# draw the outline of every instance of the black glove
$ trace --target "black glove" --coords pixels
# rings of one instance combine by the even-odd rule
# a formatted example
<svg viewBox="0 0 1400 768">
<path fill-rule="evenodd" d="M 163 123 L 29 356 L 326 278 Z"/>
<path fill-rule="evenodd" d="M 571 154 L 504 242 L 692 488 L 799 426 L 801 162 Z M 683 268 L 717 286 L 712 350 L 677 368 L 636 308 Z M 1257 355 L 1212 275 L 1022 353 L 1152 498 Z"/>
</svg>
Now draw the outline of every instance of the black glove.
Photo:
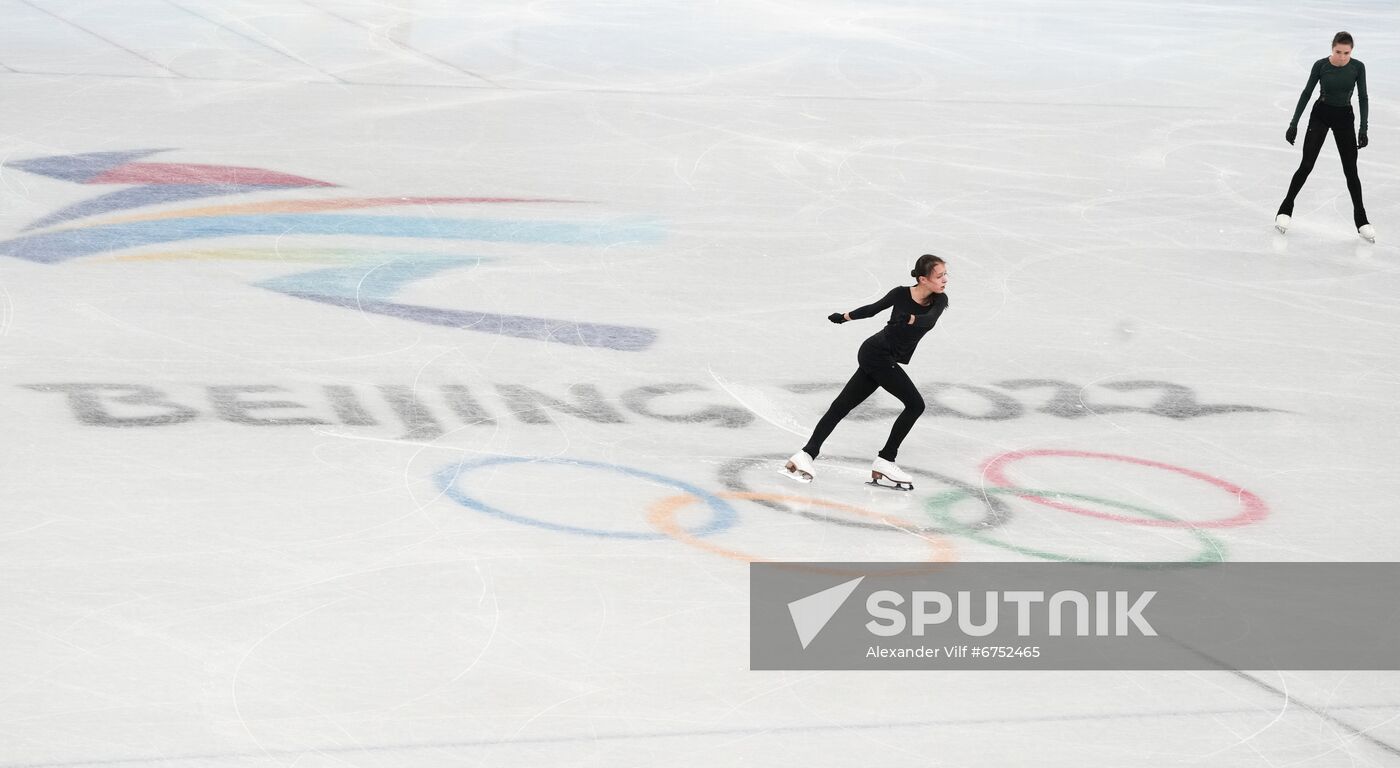
<svg viewBox="0 0 1400 768">
<path fill-rule="evenodd" d="M 1296 126 L 1290 126 L 1286 132 L 1285 137 L 1289 144 L 1293 145 L 1297 136 L 1297 130 Z"/>
<path fill-rule="evenodd" d="M 1357 149 L 1364 148 L 1368 145 L 1368 138 L 1367 133 L 1364 131 L 1359 134 L 1357 146 L 1359 148 Z"/>
<path fill-rule="evenodd" d="M 842 313 L 833 313 L 826 318 L 831 322 L 835 324 L 840 324 L 846 322 L 846 318 L 844 317 Z"/>
<path fill-rule="evenodd" d="M 911 316 L 909 313 L 897 313 L 892 316 L 891 321 L 892 324 L 901 325 L 907 325 Z"/>
</svg>

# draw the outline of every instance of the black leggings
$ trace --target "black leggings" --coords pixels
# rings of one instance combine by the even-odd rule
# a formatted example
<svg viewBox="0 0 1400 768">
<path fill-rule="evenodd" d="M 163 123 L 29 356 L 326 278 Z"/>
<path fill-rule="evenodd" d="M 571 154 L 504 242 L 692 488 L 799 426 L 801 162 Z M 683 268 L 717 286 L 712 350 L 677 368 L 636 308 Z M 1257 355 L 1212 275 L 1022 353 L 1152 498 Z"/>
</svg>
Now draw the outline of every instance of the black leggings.
<svg viewBox="0 0 1400 768">
<path fill-rule="evenodd" d="M 864 401 L 879 388 L 883 388 L 900 400 L 904 408 L 892 427 L 888 440 L 878 455 L 889 461 L 895 461 L 899 447 L 925 408 L 924 400 L 911 380 L 877 336 L 863 343 L 858 353 L 859 368 L 838 395 L 818 424 L 803 450 L 814 459 L 818 456 L 822 444 L 842 419 L 853 409 Z"/>
<path fill-rule="evenodd" d="M 1353 119 L 1353 111 L 1350 105 L 1343 107 L 1329 106 L 1318 100 L 1311 109 L 1306 133 L 1304 137 L 1302 161 L 1292 178 L 1286 197 L 1278 210 L 1279 214 L 1292 215 L 1296 197 L 1306 181 L 1318 157 L 1330 127 L 1339 152 L 1353 207 L 1355 226 L 1359 228 L 1368 222 L 1362 199 L 1362 189 L 1357 170 L 1358 149 Z"/>
</svg>

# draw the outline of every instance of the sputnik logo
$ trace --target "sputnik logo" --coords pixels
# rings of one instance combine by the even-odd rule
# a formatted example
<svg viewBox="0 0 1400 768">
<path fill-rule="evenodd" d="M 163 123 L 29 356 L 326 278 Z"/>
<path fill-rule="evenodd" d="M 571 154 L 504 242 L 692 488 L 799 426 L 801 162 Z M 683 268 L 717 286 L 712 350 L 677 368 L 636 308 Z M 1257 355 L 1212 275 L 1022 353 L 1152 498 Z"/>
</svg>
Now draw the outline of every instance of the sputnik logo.
<svg viewBox="0 0 1400 768">
<path fill-rule="evenodd" d="M 0 243 L 0 254 L 51 265 L 116 251 L 122 261 L 255 260 L 329 265 L 260 282 L 255 286 L 299 299 L 422 323 L 543 341 L 627 351 L 646 350 L 656 338 L 654 329 L 414 305 L 393 299 L 402 287 L 450 269 L 478 267 L 495 259 L 416 252 L 395 247 L 297 247 L 294 236 L 452 240 L 470 242 L 615 247 L 658 241 L 662 230 L 653 221 L 634 219 L 451 218 L 348 213 L 355 210 L 434 206 L 512 206 L 512 210 L 583 205 L 579 201 L 545 198 L 475 197 L 339 197 L 320 195 L 170 209 L 164 206 L 212 197 L 337 188 L 333 183 L 257 168 L 143 161 L 146 157 L 169 150 L 150 149 L 33 158 L 5 164 L 27 172 L 80 184 L 120 188 L 68 206 L 31 223 L 20 236 Z M 228 238 L 269 238 L 272 245 L 222 247 L 217 241 Z M 197 241 L 216 241 L 208 247 L 192 247 Z"/>
<path fill-rule="evenodd" d="M 804 651 L 828 623 L 865 577 L 860 577 L 789 603 L 788 608 Z"/>
</svg>

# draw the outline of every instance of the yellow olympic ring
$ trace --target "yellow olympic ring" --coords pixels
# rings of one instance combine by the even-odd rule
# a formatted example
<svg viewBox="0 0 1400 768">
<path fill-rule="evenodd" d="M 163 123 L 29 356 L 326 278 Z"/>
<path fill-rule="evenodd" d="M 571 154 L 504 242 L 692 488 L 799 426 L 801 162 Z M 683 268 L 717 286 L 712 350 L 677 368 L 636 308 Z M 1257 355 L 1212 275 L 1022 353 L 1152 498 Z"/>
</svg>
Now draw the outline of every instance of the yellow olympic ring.
<svg viewBox="0 0 1400 768">
<path fill-rule="evenodd" d="M 719 498 L 742 500 L 762 500 L 810 504 L 837 510 L 860 517 L 871 518 L 908 532 L 924 540 L 930 547 L 929 563 L 950 563 L 955 559 L 951 543 L 945 539 L 913 530 L 914 526 L 896 517 L 837 502 L 807 497 L 757 492 L 720 492 L 715 494 Z M 718 545 L 694 535 L 675 521 L 676 511 L 699 501 L 693 494 L 682 494 L 661 499 L 647 510 L 647 523 L 672 538 L 696 548 L 742 562 L 774 562 L 772 560 Z"/>
</svg>

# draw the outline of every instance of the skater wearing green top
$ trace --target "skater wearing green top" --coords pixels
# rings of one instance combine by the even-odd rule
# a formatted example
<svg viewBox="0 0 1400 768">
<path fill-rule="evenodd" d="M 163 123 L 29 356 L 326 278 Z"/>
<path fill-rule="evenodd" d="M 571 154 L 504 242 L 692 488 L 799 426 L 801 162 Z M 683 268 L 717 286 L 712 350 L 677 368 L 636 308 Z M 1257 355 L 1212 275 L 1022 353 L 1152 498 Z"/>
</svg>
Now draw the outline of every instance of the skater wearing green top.
<svg viewBox="0 0 1400 768">
<path fill-rule="evenodd" d="M 1313 167 L 1330 128 L 1337 145 L 1353 206 L 1354 222 L 1360 236 L 1371 242 L 1375 241 L 1376 233 L 1367 218 L 1362 199 L 1362 189 L 1357 170 L 1358 150 L 1367 146 L 1368 99 L 1364 64 L 1352 57 L 1353 37 L 1343 30 L 1333 37 L 1331 55 L 1314 63 L 1307 84 L 1300 97 L 1291 123 L 1286 133 L 1286 140 L 1292 145 L 1297 137 L 1298 122 L 1315 86 L 1321 83 L 1321 96 L 1311 109 L 1303 146 L 1303 159 L 1292 178 L 1286 197 L 1278 209 L 1275 225 L 1280 232 L 1286 232 L 1291 222 L 1295 199 Z M 1357 95 L 1360 112 L 1360 134 L 1355 131 L 1351 103 L 1353 90 Z"/>
</svg>

